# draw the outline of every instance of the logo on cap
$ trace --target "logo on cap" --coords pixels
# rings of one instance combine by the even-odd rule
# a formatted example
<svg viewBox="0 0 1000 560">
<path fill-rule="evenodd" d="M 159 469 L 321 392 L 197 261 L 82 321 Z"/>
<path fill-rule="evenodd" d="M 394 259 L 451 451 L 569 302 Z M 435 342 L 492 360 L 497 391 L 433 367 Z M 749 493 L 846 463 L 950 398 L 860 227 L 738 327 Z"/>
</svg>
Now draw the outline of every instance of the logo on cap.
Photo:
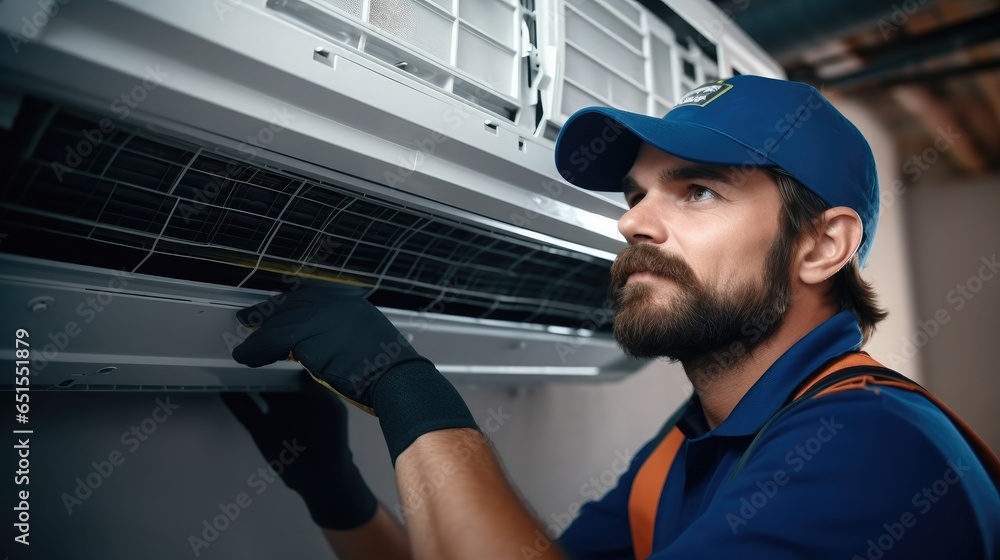
<svg viewBox="0 0 1000 560">
<path fill-rule="evenodd" d="M 728 84 L 720 80 L 702 85 L 683 96 L 680 100 L 674 107 L 692 105 L 704 107 L 711 102 L 730 90 L 734 85 Z"/>
</svg>

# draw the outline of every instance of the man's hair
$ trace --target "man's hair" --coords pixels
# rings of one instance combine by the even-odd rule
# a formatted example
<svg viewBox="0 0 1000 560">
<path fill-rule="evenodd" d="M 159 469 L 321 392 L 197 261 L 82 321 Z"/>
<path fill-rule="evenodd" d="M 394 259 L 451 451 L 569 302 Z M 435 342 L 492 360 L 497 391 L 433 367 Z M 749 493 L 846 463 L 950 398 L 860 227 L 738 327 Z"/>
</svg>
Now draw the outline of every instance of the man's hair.
<svg viewBox="0 0 1000 560">
<path fill-rule="evenodd" d="M 790 252 L 803 232 L 815 233 L 818 225 L 818 219 L 821 213 L 830 208 L 828 204 L 781 168 L 767 168 L 766 170 L 775 181 L 785 209 L 780 242 L 785 245 Z M 835 300 L 841 310 L 849 310 L 857 317 L 863 336 L 863 343 L 866 343 L 874 332 L 877 324 L 887 316 L 887 310 L 878 306 L 877 297 L 872 286 L 861 277 L 859 259 L 856 253 L 833 277 L 834 281 L 829 296 Z"/>
</svg>

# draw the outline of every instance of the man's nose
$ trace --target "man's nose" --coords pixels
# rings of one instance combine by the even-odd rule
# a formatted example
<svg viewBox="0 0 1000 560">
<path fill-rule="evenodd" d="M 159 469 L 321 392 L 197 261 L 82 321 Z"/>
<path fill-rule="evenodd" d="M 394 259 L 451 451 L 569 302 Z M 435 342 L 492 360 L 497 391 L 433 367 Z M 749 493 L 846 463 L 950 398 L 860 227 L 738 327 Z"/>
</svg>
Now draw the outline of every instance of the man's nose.
<svg viewBox="0 0 1000 560">
<path fill-rule="evenodd" d="M 618 221 L 618 228 L 628 244 L 649 243 L 659 244 L 665 242 L 667 238 L 667 232 L 665 214 L 657 209 L 658 205 L 647 197 L 627 211 Z"/>
</svg>

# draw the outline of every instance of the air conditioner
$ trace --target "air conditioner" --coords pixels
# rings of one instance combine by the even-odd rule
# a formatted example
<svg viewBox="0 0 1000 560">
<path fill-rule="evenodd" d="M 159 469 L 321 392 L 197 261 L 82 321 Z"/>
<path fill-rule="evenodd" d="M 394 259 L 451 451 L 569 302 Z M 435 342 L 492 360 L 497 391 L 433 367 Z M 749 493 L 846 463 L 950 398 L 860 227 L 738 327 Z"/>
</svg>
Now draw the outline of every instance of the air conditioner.
<svg viewBox="0 0 1000 560">
<path fill-rule="evenodd" d="M 3 295 L 2 332 L 29 331 L 35 384 L 68 390 L 141 390 L 272 389 L 294 385 L 296 365 L 287 363 L 251 371 L 228 357 L 241 335 L 233 311 L 300 282 L 353 284 L 376 304 L 445 374 L 508 381 L 621 377 L 642 366 L 615 348 L 606 297 L 608 267 L 623 244 L 614 224 L 624 209 L 622 201 L 586 192 L 563 183 L 552 163 L 553 139 L 568 115 L 586 104 L 610 104 L 653 114 L 665 112 L 683 92 L 708 79 L 740 72 L 779 76 L 782 70 L 708 2 L 634 2 L 630 0 L 129 0 L 114 1 L 10 0 L 0 4 L 0 25 L 11 47 L 0 49 L 0 118 L 6 150 L 0 173 L 0 289 Z"/>
</svg>

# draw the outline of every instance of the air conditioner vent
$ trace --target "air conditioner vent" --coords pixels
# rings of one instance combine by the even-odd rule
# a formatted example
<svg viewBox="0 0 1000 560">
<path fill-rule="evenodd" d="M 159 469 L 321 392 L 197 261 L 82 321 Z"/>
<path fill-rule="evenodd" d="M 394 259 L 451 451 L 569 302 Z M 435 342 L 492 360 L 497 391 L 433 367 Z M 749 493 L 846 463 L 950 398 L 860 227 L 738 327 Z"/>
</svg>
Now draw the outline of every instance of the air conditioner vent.
<svg viewBox="0 0 1000 560">
<path fill-rule="evenodd" d="M 370 286 L 370 298 L 376 305 L 418 311 L 435 305 L 449 314 L 491 319 L 579 327 L 605 306 L 609 261 L 522 237 L 414 208 L 333 182 L 319 181 L 255 161 L 247 163 L 210 146 L 201 146 L 141 129 L 120 126 L 94 143 L 94 131 L 100 130 L 101 118 L 32 101 L 22 111 L 9 145 L 27 147 L 0 170 L 3 243 L 1 252 L 227 286 L 275 290 L 288 286 L 285 274 L 296 270 L 306 275 Z"/>
</svg>

